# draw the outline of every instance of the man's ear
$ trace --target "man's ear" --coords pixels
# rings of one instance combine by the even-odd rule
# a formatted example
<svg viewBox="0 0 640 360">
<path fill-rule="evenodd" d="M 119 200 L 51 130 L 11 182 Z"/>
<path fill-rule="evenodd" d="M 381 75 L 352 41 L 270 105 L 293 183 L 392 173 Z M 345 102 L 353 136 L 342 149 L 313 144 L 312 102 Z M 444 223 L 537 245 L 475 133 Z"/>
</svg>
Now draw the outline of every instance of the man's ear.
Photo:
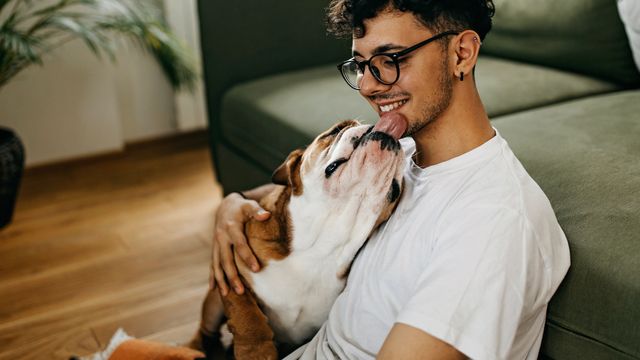
<svg viewBox="0 0 640 360">
<path fill-rule="evenodd" d="M 299 170 L 300 163 L 304 152 L 302 149 L 296 149 L 290 153 L 286 160 L 272 173 L 272 182 L 275 184 L 287 186 L 291 186 L 294 194 L 298 195 L 301 193 L 302 187 Z"/>
<path fill-rule="evenodd" d="M 454 44 L 457 60 L 454 69 L 454 76 L 459 78 L 462 73 L 470 78 L 477 61 L 481 45 L 480 37 L 475 31 L 469 30 L 465 30 L 458 35 L 457 40 Z"/>
</svg>

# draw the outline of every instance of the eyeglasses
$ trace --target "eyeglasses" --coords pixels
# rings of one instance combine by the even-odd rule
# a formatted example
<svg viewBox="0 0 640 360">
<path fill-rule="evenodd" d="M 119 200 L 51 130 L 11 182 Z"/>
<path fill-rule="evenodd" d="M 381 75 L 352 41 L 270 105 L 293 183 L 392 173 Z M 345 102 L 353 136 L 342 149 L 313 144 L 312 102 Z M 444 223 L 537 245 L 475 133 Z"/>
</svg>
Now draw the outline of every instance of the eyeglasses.
<svg viewBox="0 0 640 360">
<path fill-rule="evenodd" d="M 457 35 L 460 33 L 453 31 L 445 31 L 399 52 L 391 53 L 383 53 L 377 54 L 366 60 L 362 61 L 358 61 L 352 58 L 337 65 L 337 67 L 344 79 L 350 87 L 356 90 L 360 90 L 360 86 L 363 79 L 366 65 L 368 66 L 371 73 L 378 82 L 387 85 L 391 85 L 398 81 L 400 74 L 399 62 L 400 58 L 434 41 L 449 35 Z"/>
</svg>

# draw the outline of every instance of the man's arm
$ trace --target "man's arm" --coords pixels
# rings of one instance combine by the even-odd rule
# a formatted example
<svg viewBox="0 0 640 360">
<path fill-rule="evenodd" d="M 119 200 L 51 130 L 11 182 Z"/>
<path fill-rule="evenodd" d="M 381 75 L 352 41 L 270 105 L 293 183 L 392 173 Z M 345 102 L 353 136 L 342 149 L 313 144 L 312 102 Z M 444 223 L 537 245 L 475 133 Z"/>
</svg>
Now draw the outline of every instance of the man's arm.
<svg viewBox="0 0 640 360">
<path fill-rule="evenodd" d="M 386 339 L 376 359 L 384 360 L 403 359 L 454 360 L 459 360 L 468 358 L 450 345 L 434 337 L 423 331 L 411 326 L 400 323 L 396 323 L 391 330 Z"/>
</svg>

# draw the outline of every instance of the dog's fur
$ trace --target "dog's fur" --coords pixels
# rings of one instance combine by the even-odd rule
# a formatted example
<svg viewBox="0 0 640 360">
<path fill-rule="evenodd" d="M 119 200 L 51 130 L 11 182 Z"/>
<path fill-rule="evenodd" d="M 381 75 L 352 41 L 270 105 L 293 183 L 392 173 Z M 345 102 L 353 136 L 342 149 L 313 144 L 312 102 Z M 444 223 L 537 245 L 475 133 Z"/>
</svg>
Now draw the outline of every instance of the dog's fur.
<svg viewBox="0 0 640 360">
<path fill-rule="evenodd" d="M 245 230 L 249 243 L 261 265 L 261 271 L 252 273 L 240 259 L 236 258 L 239 272 L 247 290 L 242 296 L 232 292 L 221 298 L 216 291 L 209 292 L 203 305 L 203 315 L 200 331 L 190 345 L 209 352 L 215 344 L 218 330 L 226 314 L 227 324 L 233 335 L 233 350 L 236 359 L 277 359 L 276 345 L 291 348 L 312 337 L 326 319 L 333 303 L 344 287 L 351 264 L 356 254 L 374 229 L 390 216 L 398 201 L 401 193 L 404 156 L 398 141 L 386 134 L 372 131 L 373 126 L 360 125 L 356 120 L 347 120 L 333 127 L 317 137 L 305 150 L 295 150 L 274 173 L 273 182 L 280 185 L 258 203 L 272 214 L 267 221 L 248 221 Z"/>
</svg>

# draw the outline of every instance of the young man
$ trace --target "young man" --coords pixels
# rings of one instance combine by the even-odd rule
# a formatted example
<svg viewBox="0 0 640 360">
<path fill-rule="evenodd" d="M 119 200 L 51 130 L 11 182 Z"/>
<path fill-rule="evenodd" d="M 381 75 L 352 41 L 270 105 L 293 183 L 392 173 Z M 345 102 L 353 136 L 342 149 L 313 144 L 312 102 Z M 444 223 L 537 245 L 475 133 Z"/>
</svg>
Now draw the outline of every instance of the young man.
<svg viewBox="0 0 640 360">
<path fill-rule="evenodd" d="M 482 40 L 490 29 L 493 4 L 491 0 L 333 0 L 329 8 L 329 28 L 333 33 L 351 35 L 354 58 L 342 63 L 341 72 L 348 84 L 359 92 L 381 116 L 377 129 L 413 138 L 401 140 L 408 160 L 403 197 L 391 218 L 375 232 L 353 263 L 346 288 L 334 304 L 327 321 L 310 343 L 291 354 L 289 358 L 394 359 L 537 359 L 543 333 L 547 304 L 569 268 L 568 245 L 547 198 L 518 161 L 503 138 L 492 128 L 475 86 L 474 70 Z M 225 276 L 238 292 L 243 292 L 232 257 L 232 245 L 244 261 L 257 270 L 257 264 L 242 234 L 243 224 L 250 218 L 264 219 L 269 216 L 253 202 L 233 193 L 225 198 L 218 212 L 213 257 L 213 276 L 224 295 L 228 291 Z M 256 200 L 270 188 L 266 186 L 245 193 Z"/>
</svg>

